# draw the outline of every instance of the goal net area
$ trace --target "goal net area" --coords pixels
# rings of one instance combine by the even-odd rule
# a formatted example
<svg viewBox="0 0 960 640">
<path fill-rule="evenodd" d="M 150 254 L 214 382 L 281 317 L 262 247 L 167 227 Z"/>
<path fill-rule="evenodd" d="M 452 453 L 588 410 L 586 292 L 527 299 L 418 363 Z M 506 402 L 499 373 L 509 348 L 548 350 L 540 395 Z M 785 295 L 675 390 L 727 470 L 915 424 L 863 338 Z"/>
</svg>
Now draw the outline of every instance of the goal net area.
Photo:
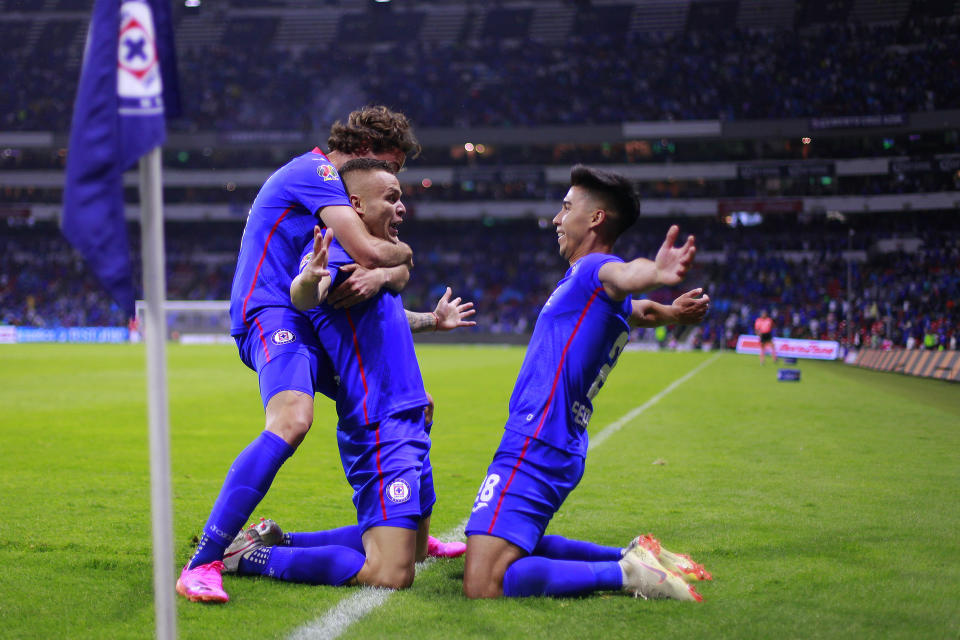
<svg viewBox="0 0 960 640">
<path fill-rule="evenodd" d="M 164 306 L 167 328 L 167 340 L 190 344 L 234 343 L 230 333 L 229 300 L 165 300 Z M 131 341 L 142 340 L 145 317 L 146 301 L 137 300 L 135 306 L 136 323 L 131 332 Z"/>
</svg>

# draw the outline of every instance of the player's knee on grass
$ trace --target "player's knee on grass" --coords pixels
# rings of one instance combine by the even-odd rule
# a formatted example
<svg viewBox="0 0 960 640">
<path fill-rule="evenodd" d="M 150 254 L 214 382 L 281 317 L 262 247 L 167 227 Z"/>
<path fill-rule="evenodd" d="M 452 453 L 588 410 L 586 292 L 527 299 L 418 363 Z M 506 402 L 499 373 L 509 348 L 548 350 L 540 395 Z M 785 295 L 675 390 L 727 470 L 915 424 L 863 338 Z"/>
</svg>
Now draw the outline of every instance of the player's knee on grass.
<svg viewBox="0 0 960 640">
<path fill-rule="evenodd" d="M 383 563 L 371 564 L 369 559 L 357 576 L 358 583 L 368 586 L 387 588 L 400 590 L 410 588 L 414 582 L 415 570 L 413 564 L 406 566 L 387 565 Z"/>
<path fill-rule="evenodd" d="M 517 560 L 527 555 L 523 549 L 503 539 L 492 536 L 480 535 L 472 535 L 467 537 L 467 546 L 463 584 L 464 596 L 471 599 L 501 597 L 503 593 L 503 582 L 506 571 Z"/>
<path fill-rule="evenodd" d="M 314 402 L 310 395 L 297 391 L 281 391 L 270 398 L 266 408 L 266 430 L 278 435 L 292 447 L 297 447 L 303 440 L 312 425 Z"/>
<path fill-rule="evenodd" d="M 396 589 L 405 589 L 413 584 L 415 573 L 415 561 L 417 537 L 417 530 L 388 526 L 379 526 L 368 529 L 363 535 L 366 562 L 357 576 L 359 584 Z"/>
</svg>

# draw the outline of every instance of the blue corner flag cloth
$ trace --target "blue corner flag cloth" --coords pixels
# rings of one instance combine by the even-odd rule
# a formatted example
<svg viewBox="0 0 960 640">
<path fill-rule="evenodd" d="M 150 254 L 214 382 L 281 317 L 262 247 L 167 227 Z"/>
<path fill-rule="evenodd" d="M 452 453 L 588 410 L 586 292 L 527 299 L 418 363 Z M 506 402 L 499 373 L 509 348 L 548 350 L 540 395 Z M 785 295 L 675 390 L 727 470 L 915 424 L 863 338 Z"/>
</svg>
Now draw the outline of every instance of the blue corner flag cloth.
<svg viewBox="0 0 960 640">
<path fill-rule="evenodd" d="M 179 115 L 179 94 L 169 0 L 95 0 L 74 109 L 68 152 L 61 230 L 69 242 L 78 250 L 117 304 L 132 318 L 134 314 L 134 295 L 130 254 L 123 207 L 123 172 L 133 166 L 141 156 L 165 141 L 165 118 Z"/>
</svg>

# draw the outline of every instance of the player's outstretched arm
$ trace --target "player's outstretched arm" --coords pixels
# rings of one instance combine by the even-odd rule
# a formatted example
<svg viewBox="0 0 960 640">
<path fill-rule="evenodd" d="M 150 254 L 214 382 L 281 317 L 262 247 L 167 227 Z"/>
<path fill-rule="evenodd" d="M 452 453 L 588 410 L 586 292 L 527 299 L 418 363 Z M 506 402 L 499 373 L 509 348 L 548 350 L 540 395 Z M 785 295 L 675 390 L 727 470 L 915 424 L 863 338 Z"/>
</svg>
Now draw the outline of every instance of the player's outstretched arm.
<svg viewBox="0 0 960 640">
<path fill-rule="evenodd" d="M 329 247 L 334 235 L 333 229 L 328 229 L 326 234 L 322 235 L 320 227 L 316 226 L 314 230 L 314 242 L 312 252 L 306 257 L 304 265 L 299 274 L 291 281 L 290 292 L 291 300 L 295 307 L 304 311 L 312 308 L 323 302 L 327 294 L 331 282 L 330 273 L 327 268 L 328 264 Z"/>
<path fill-rule="evenodd" d="M 674 224 L 667 232 L 665 239 L 654 260 L 638 258 L 629 262 L 609 262 L 600 267 L 598 276 L 607 294 L 614 300 L 623 300 L 627 295 L 642 293 L 661 286 L 669 286 L 677 284 L 683 280 L 696 252 L 694 236 L 689 236 L 684 244 L 679 247 L 675 246 L 680 229 Z"/>
<path fill-rule="evenodd" d="M 475 326 L 477 322 L 466 320 L 476 313 L 473 302 L 462 303 L 460 296 L 451 301 L 452 289 L 448 286 L 445 292 L 438 302 L 434 311 L 428 313 L 405 311 L 411 331 L 415 333 L 427 331 L 449 331 L 457 328 Z"/>
<path fill-rule="evenodd" d="M 394 242 L 372 236 L 355 210 L 348 206 L 339 205 L 324 207 L 319 213 L 320 218 L 327 227 L 334 230 L 339 242 L 354 261 L 365 268 L 390 267 L 405 264 L 412 266 L 412 249 L 404 242 Z"/>
<path fill-rule="evenodd" d="M 670 324 L 697 324 L 702 321 L 709 309 L 709 296 L 703 293 L 701 287 L 682 294 L 669 306 L 645 299 L 632 301 L 632 312 L 629 320 L 631 325 L 635 327 L 653 327 Z"/>
<path fill-rule="evenodd" d="M 348 308 L 369 299 L 385 287 L 397 293 L 401 292 L 408 282 L 410 275 L 410 269 L 406 264 L 393 267 L 383 267 L 375 269 L 367 269 L 357 264 L 353 263 L 340 267 L 341 272 L 350 273 L 350 276 L 328 295 L 327 302 L 336 308 Z"/>
</svg>

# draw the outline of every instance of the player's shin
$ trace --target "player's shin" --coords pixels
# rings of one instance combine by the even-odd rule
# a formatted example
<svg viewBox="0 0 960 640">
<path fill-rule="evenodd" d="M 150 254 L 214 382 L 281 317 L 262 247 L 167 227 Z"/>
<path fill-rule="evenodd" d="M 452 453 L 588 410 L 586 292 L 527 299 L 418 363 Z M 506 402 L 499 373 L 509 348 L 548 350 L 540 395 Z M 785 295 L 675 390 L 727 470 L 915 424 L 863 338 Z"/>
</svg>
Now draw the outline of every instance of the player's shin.
<svg viewBox="0 0 960 640">
<path fill-rule="evenodd" d="M 295 451 L 283 439 L 272 433 L 264 431 L 239 455 L 232 465 L 203 532 L 200 543 L 189 565 L 191 569 L 201 565 L 222 559 L 224 551 L 247 521 L 269 488 L 281 465 Z"/>
<path fill-rule="evenodd" d="M 592 562 L 611 561 L 619 561 L 623 554 L 623 549 L 596 544 L 591 542 L 572 539 L 557 535 L 543 535 L 530 555 L 556 559 L 588 561 Z"/>
<path fill-rule="evenodd" d="M 364 556 L 351 548 L 337 545 L 304 548 L 292 547 L 265 547 L 240 560 L 239 573 L 249 575 L 263 575 L 284 581 L 317 585 L 341 586 L 347 584 L 363 567 L 365 560 Z"/>
<path fill-rule="evenodd" d="M 338 545 L 348 547 L 364 554 L 364 550 L 360 528 L 356 525 L 352 525 L 334 529 L 310 532 L 289 532 L 284 534 L 282 546 L 293 547 L 312 547 L 332 545 Z"/>
<path fill-rule="evenodd" d="M 601 590 L 620 590 L 623 584 L 623 573 L 617 561 L 593 562 L 558 560 L 535 556 L 528 556 L 513 563 L 504 574 L 503 593 L 506 597 L 553 596 L 574 596 Z"/>
</svg>

